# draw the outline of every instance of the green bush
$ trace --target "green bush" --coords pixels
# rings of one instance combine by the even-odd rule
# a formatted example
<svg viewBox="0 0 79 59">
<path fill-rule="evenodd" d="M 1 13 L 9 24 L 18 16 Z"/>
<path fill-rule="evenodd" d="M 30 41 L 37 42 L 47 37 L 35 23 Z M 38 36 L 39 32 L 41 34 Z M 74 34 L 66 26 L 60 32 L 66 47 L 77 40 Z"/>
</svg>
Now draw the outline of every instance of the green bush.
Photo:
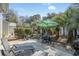
<svg viewBox="0 0 79 59">
<path fill-rule="evenodd" d="M 32 30 L 27 28 L 25 30 L 25 34 L 28 35 L 32 34 Z"/>
<path fill-rule="evenodd" d="M 21 28 L 23 27 L 19 28 L 17 27 L 14 32 L 16 33 L 14 34 L 18 37 L 16 38 L 23 38 L 28 35 L 31 35 L 32 33 L 32 29 L 30 28 Z"/>
<path fill-rule="evenodd" d="M 19 38 L 24 38 L 25 35 L 24 30 L 23 28 L 16 28 L 14 32 L 15 32 L 15 35 Z"/>
</svg>

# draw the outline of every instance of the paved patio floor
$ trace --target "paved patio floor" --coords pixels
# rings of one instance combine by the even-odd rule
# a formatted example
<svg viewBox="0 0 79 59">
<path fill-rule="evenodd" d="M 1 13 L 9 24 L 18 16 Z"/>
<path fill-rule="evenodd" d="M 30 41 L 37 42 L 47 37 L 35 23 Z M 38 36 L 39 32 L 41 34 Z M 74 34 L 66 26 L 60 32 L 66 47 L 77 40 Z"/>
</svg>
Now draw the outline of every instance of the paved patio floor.
<svg viewBox="0 0 79 59">
<path fill-rule="evenodd" d="M 28 40 L 24 41 L 20 40 L 15 40 L 17 41 L 10 41 L 9 43 L 11 46 L 15 44 L 15 45 L 19 44 L 17 45 L 32 45 L 36 50 L 37 51 L 42 51 L 50 53 L 49 54 L 49 56 L 72 56 L 73 54 L 67 51 L 63 48 L 58 46 L 54 48 L 55 47 L 51 47 L 45 44 L 43 44 L 39 42 L 36 40 Z"/>
</svg>

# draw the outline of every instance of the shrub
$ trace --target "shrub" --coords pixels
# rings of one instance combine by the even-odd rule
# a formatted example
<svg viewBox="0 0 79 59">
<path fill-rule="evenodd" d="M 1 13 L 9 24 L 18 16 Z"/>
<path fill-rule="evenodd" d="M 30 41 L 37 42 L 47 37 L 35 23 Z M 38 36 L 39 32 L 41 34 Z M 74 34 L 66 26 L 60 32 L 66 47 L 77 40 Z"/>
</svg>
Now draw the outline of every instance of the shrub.
<svg viewBox="0 0 79 59">
<path fill-rule="evenodd" d="M 15 32 L 15 35 L 19 38 L 24 38 L 25 35 L 24 30 L 23 28 L 16 28 L 14 32 Z"/>
<path fill-rule="evenodd" d="M 26 28 L 25 30 L 25 34 L 28 35 L 32 34 L 32 33 L 31 29 Z"/>
</svg>

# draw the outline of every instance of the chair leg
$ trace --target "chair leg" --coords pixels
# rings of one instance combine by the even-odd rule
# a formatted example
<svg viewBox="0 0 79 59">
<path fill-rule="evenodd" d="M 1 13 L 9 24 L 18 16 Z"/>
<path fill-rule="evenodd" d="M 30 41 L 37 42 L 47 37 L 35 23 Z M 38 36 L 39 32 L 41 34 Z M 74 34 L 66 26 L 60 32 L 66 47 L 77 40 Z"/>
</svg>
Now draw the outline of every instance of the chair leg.
<svg viewBox="0 0 79 59">
<path fill-rule="evenodd" d="M 1 54 L 4 56 L 6 56 L 3 49 L 2 51 L 1 49 Z"/>
</svg>

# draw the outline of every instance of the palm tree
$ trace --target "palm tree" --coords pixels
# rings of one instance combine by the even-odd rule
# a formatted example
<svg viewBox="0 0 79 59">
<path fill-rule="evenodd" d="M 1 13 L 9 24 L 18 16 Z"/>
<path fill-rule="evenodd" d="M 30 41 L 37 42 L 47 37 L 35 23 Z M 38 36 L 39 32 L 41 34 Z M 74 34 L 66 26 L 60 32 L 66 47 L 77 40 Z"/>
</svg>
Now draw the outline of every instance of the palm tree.
<svg viewBox="0 0 79 59">
<path fill-rule="evenodd" d="M 67 23 L 68 21 L 67 25 L 68 31 L 69 29 L 68 36 L 68 42 L 73 42 L 71 41 L 75 38 L 76 39 L 76 32 L 77 34 L 76 30 L 79 26 L 79 10 L 78 5 L 79 7 L 78 3 L 76 7 L 76 4 L 72 4 L 66 11 L 65 14 L 67 18 Z M 75 35 L 73 34 L 74 32 L 75 34 Z"/>
<path fill-rule="evenodd" d="M 59 22 L 59 27 L 62 27 L 63 29 L 63 36 L 65 36 L 65 29 L 66 21 L 66 17 L 64 13 L 61 13 L 56 15 L 51 19 L 57 22 L 58 24 Z"/>
</svg>

